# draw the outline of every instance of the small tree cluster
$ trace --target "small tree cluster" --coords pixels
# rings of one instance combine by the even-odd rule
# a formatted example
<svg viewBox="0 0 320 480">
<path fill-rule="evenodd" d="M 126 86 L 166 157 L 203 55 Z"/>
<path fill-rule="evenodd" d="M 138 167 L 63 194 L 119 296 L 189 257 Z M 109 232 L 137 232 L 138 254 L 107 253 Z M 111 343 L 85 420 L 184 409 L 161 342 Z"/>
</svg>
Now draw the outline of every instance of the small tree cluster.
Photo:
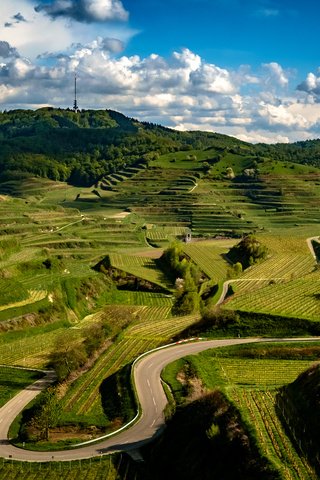
<svg viewBox="0 0 320 480">
<path fill-rule="evenodd" d="M 238 244 L 232 247 L 228 253 L 228 258 L 235 264 L 240 263 L 244 269 L 250 266 L 263 260 L 267 257 L 268 253 L 267 247 L 263 245 L 252 235 L 248 235 L 241 240 Z M 239 270 L 239 267 L 236 268 Z"/>
<path fill-rule="evenodd" d="M 85 332 L 85 338 L 83 342 L 75 343 L 67 336 L 59 337 L 56 347 L 51 356 L 50 362 L 56 373 L 58 380 L 62 381 L 68 377 L 73 372 L 84 366 L 90 357 L 100 348 L 106 337 L 111 332 L 108 326 L 102 323 L 98 323 L 87 328 Z"/>
<path fill-rule="evenodd" d="M 62 407 L 57 395 L 56 389 L 53 387 L 49 387 L 41 396 L 41 400 L 36 407 L 34 414 L 31 419 L 26 428 L 27 437 L 30 437 L 32 431 L 33 436 L 38 440 L 42 440 L 49 441 L 49 430 L 57 425 L 61 415 L 62 411 Z"/>
<path fill-rule="evenodd" d="M 202 274 L 198 267 L 183 253 L 182 245 L 174 244 L 165 251 L 162 258 L 167 270 L 174 279 L 175 277 L 175 287 L 176 285 L 174 312 L 177 314 L 188 314 L 200 309 L 200 303 L 199 286 L 202 280 Z"/>
</svg>

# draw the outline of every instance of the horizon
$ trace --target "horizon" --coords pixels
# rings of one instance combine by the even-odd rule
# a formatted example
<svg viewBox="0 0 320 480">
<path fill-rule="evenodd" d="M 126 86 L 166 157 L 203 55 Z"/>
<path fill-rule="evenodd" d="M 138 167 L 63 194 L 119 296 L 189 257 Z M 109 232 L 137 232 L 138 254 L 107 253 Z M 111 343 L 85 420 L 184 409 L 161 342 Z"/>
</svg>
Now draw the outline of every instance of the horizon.
<svg viewBox="0 0 320 480">
<path fill-rule="evenodd" d="M 121 112 L 130 117 L 182 131 L 198 130 L 221 133 L 252 143 L 286 143 L 319 137 L 320 115 L 320 71 L 317 59 L 316 24 L 320 7 L 309 0 L 302 5 L 298 1 L 252 0 L 173 0 L 169 3 L 156 0 L 77 0 L 4 0 L 0 6 L 0 12 L 3 22 L 0 26 L 0 108 L 4 110 L 20 108 L 34 110 L 42 107 L 67 108 L 73 106 L 73 73 L 77 73 L 78 101 L 80 108 L 97 110 L 106 108 Z"/>
<path fill-rule="evenodd" d="M 303 141 L 310 141 L 319 140 L 319 137 L 309 138 L 302 140 L 297 140 L 290 142 L 258 142 L 242 140 L 233 135 L 225 134 L 221 132 L 210 130 L 192 129 L 194 130 L 184 130 L 180 132 L 200 132 L 217 134 L 222 135 L 226 135 L 227 137 L 234 138 L 245 143 L 248 143 L 253 145 L 258 144 L 266 144 L 270 145 L 285 144 L 290 144 L 297 143 Z M 1 114 L 19 110 L 26 111 L 34 111 L 47 109 L 67 111 L 74 112 L 74 107 L 60 107 L 49 105 L 42 106 L 33 108 L 16 108 L 0 110 Z M 79 105 L 76 113 L 79 113 L 89 111 L 113 111 L 122 115 L 126 115 L 121 111 L 108 108 L 79 108 Z M 129 118 L 140 123 L 146 123 L 155 125 L 160 127 L 165 128 L 172 130 L 177 130 L 173 127 L 167 126 L 162 124 L 153 122 L 146 119 L 142 120 L 137 117 L 131 116 L 127 118 Z"/>
</svg>

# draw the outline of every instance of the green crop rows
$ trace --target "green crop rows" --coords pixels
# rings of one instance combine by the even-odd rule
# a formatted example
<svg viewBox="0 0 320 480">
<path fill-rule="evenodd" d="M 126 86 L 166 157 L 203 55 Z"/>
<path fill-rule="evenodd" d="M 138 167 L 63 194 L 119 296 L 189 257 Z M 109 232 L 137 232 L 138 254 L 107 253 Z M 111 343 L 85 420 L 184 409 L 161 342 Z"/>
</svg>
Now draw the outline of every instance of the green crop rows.
<svg viewBox="0 0 320 480">
<path fill-rule="evenodd" d="M 251 293 L 245 293 L 232 299 L 226 306 L 226 308 L 238 310 L 251 311 L 295 317 L 306 318 L 314 320 L 319 320 L 320 309 L 318 296 L 320 285 L 320 279 L 318 274 L 313 275 L 308 278 L 295 280 L 287 283 L 283 283 L 275 285 L 270 285 Z"/>
<path fill-rule="evenodd" d="M 281 473 L 284 479 L 293 480 L 313 480 L 318 478 L 302 454 L 296 450 L 287 436 L 277 416 L 275 408 L 275 397 L 277 388 L 292 381 L 304 370 L 310 366 L 311 361 L 270 359 L 259 358 L 259 348 L 256 352 L 257 358 L 252 359 L 231 357 L 223 357 L 223 351 L 217 352 L 213 350 L 202 353 L 196 357 L 189 357 L 195 366 L 197 373 L 208 388 L 213 389 L 219 385 L 240 410 L 243 417 L 254 428 L 262 453 L 270 459 Z"/>
<path fill-rule="evenodd" d="M 205 242 L 197 242 L 193 244 L 187 244 L 184 248 L 184 250 L 187 254 L 201 269 L 210 278 L 218 282 L 225 279 L 227 275 L 228 264 L 223 256 L 235 242 L 233 241 L 218 241 L 220 240 L 212 242 L 207 241 Z"/>
</svg>

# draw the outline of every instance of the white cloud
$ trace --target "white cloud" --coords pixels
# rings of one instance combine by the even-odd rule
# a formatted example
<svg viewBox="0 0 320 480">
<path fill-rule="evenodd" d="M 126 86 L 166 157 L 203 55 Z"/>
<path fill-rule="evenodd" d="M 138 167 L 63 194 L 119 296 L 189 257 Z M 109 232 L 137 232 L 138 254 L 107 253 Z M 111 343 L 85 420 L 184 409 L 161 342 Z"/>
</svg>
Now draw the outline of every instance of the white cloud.
<svg viewBox="0 0 320 480">
<path fill-rule="evenodd" d="M 309 73 L 304 81 L 298 85 L 297 89 L 300 91 L 308 93 L 314 97 L 315 99 L 319 100 L 320 94 L 320 69 L 318 69 L 317 75 L 311 72 Z"/>
<path fill-rule="evenodd" d="M 288 108 L 284 105 L 275 106 L 262 103 L 260 107 L 259 112 L 260 116 L 271 126 L 281 126 L 284 128 L 290 128 L 294 127 L 303 129 L 308 128 L 309 124 L 307 120 L 303 115 L 290 112 Z"/>
<path fill-rule="evenodd" d="M 19 50 L 21 55 L 34 59 L 38 56 L 46 52 L 69 52 L 70 45 L 79 43 L 84 44 L 89 43 L 97 37 L 114 39 L 118 44 L 113 43 L 113 52 L 118 53 L 121 51 L 120 44 L 125 45 L 137 32 L 124 23 L 120 25 L 111 24 L 107 26 L 101 22 L 99 23 L 88 23 L 72 22 L 65 16 L 58 17 L 54 20 L 43 11 L 36 13 L 30 0 L 9 0 L 11 1 L 0 1 L 0 17 L 4 23 L 0 25 L 0 41 L 6 41 L 13 47 Z M 5 21 L 9 21 L 18 11 L 27 21 L 14 24 L 9 28 L 4 27 Z M 109 11 L 106 4 L 102 1 L 97 4 L 86 2 L 86 6 L 96 10 L 95 16 L 100 12 Z"/>
<path fill-rule="evenodd" d="M 289 84 L 289 80 L 288 76 L 281 66 L 276 62 L 270 62 L 272 63 L 264 64 L 262 65 L 267 72 L 266 82 L 280 85 L 281 87 L 285 87 Z"/>
<path fill-rule="evenodd" d="M 202 64 L 197 70 L 193 71 L 190 75 L 190 79 L 194 87 L 199 90 L 209 92 L 220 94 L 230 94 L 235 92 L 235 86 L 232 82 L 230 77 L 230 73 L 225 69 L 220 68 L 214 65 Z"/>
<path fill-rule="evenodd" d="M 79 104 L 81 108 L 111 108 L 146 121 L 151 121 L 182 130 L 198 130 L 217 131 L 249 141 L 283 142 L 311 137 L 320 124 L 320 115 L 317 110 L 320 93 L 320 72 L 309 74 L 296 90 L 290 91 L 291 73 L 275 62 L 264 64 L 256 69 L 246 66 L 231 70 L 206 61 L 197 54 L 186 48 L 165 57 L 155 53 L 143 58 L 137 55 L 128 56 L 121 53 L 133 32 L 126 27 L 108 27 L 108 36 L 99 23 L 68 22 L 65 16 L 57 16 L 53 22 L 44 11 L 35 13 L 29 0 L 12 0 L 11 6 L 0 4 L 0 15 L 6 20 L 20 12 L 27 22 L 22 21 L 10 28 L 0 28 L 0 106 L 4 108 L 41 106 L 49 104 L 64 107 L 73 105 L 73 74 L 76 69 L 79 77 Z M 105 2 L 87 2 L 85 7 L 92 8 L 90 12 L 91 17 L 99 15 Z M 50 2 L 65 9 L 74 4 L 73 0 Z"/>
</svg>

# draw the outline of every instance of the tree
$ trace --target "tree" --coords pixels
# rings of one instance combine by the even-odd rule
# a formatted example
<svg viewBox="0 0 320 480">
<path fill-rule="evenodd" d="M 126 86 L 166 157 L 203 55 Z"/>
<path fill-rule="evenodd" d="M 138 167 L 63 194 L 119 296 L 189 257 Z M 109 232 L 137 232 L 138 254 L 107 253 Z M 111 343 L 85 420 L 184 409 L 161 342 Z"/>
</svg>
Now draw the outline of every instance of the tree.
<svg viewBox="0 0 320 480">
<path fill-rule="evenodd" d="M 62 408 L 56 393 L 56 388 L 50 387 L 42 394 L 42 399 L 37 412 L 33 418 L 31 422 L 32 426 L 36 428 L 39 432 L 39 439 L 49 441 L 49 429 L 56 426 L 60 418 L 62 412 Z"/>
<path fill-rule="evenodd" d="M 64 336 L 58 338 L 56 344 L 56 348 L 51 355 L 50 363 L 54 369 L 56 373 L 58 380 L 61 381 L 68 377 L 72 371 L 74 371 L 85 364 L 87 357 L 85 349 L 82 343 L 78 344 L 74 344 L 69 337 L 64 335 Z"/>
</svg>

